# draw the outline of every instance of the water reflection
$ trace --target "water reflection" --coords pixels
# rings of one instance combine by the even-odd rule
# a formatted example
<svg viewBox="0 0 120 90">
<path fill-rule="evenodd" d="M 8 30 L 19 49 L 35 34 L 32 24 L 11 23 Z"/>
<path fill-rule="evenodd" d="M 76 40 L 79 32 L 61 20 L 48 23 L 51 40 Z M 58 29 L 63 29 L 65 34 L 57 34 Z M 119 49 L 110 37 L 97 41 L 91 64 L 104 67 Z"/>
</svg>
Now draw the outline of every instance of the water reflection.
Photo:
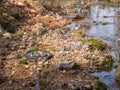
<svg viewBox="0 0 120 90">
<path fill-rule="evenodd" d="M 91 75 L 99 77 L 100 80 L 107 85 L 109 90 L 119 90 L 116 85 L 115 76 L 116 69 L 113 68 L 112 71 L 108 72 L 103 71 L 101 72 L 96 72 Z"/>
<path fill-rule="evenodd" d="M 117 46 L 115 45 L 116 43 L 116 41 L 119 37 L 120 36 L 116 28 L 117 26 L 116 21 L 117 23 L 117 17 L 115 17 L 117 14 L 117 9 L 113 7 L 106 7 L 102 8 L 99 6 L 92 6 L 90 12 L 90 18 L 98 24 L 96 25 L 93 24 L 91 27 L 90 31 L 87 33 L 92 37 L 96 37 L 101 39 L 106 42 L 111 46 L 113 47 L 111 48 L 116 48 L 113 46 Z M 102 25 L 102 23 L 106 23 L 106 25 Z"/>
<path fill-rule="evenodd" d="M 115 58 L 116 58 L 116 62 L 118 61 L 116 57 L 117 57 L 116 54 L 116 49 L 118 49 L 117 43 L 116 41 L 119 37 L 120 39 L 120 31 L 118 29 L 118 18 L 116 17 L 118 13 L 119 9 L 120 8 L 110 7 L 104 7 L 96 6 L 92 6 L 90 9 L 90 19 L 91 19 L 98 24 L 95 25 L 93 24 L 90 29 L 87 33 L 89 36 L 101 39 L 107 43 L 112 47 L 111 52 L 111 53 L 114 59 Z M 93 76 L 95 76 L 99 77 L 101 81 L 107 85 L 108 85 L 108 89 L 111 90 L 119 90 L 116 85 L 115 76 L 116 69 L 114 68 L 113 67 L 112 71 L 108 72 L 103 71 L 101 72 L 97 72 L 93 73 Z M 101 24 L 103 23 L 106 23 L 106 25 Z"/>
<path fill-rule="evenodd" d="M 70 31 L 73 31 L 75 28 L 76 27 L 80 28 L 80 27 L 85 26 L 86 26 L 87 23 L 87 26 L 90 26 L 90 29 L 88 30 L 84 29 L 86 28 L 82 28 L 81 27 L 82 31 L 88 35 L 86 36 L 90 36 L 90 37 L 102 39 L 104 42 L 108 43 L 109 46 L 111 46 L 111 50 L 110 52 L 115 62 L 114 65 L 119 64 L 118 62 L 120 58 L 117 58 L 119 54 L 120 48 L 120 47 L 118 47 L 117 43 L 117 39 L 119 39 L 120 37 L 120 18 L 116 17 L 119 15 L 117 15 L 120 10 L 120 8 L 110 7 L 102 7 L 99 5 L 95 6 L 91 6 L 88 19 L 77 21 L 74 22 L 67 27 L 70 28 Z M 114 68 L 112 68 L 112 70 L 108 72 L 103 71 L 101 72 L 97 72 L 93 73 L 93 75 L 99 77 L 101 81 L 107 85 L 108 85 L 109 90 L 119 90 L 116 85 L 115 76 L 116 69 Z M 119 53 L 116 53 L 117 52 Z"/>
</svg>

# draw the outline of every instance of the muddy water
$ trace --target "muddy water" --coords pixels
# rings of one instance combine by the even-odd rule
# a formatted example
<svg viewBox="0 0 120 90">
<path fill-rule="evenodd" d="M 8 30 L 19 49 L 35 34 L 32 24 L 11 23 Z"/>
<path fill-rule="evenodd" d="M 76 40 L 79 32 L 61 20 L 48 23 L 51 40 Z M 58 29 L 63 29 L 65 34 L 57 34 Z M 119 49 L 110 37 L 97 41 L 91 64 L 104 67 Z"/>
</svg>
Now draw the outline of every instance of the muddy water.
<svg viewBox="0 0 120 90">
<path fill-rule="evenodd" d="M 114 62 L 115 62 L 111 71 L 109 72 L 104 71 L 100 72 L 96 72 L 91 75 L 96 76 L 100 78 L 100 80 L 108 86 L 108 90 L 119 90 L 119 89 L 116 84 L 115 79 L 115 75 L 116 69 L 114 67 L 115 65 L 119 65 L 119 50 L 118 52 L 119 48 L 117 42 L 117 41 L 120 37 L 120 31 L 118 25 L 120 24 L 118 19 L 117 15 L 120 10 L 119 8 L 111 7 L 106 7 L 96 6 L 92 6 L 90 9 L 90 17 L 89 17 L 94 23 L 91 25 L 90 30 L 89 29 L 86 33 L 91 37 L 102 39 L 104 42 L 109 43 L 107 44 L 111 46 L 111 48 L 110 52 L 113 57 Z"/>
</svg>

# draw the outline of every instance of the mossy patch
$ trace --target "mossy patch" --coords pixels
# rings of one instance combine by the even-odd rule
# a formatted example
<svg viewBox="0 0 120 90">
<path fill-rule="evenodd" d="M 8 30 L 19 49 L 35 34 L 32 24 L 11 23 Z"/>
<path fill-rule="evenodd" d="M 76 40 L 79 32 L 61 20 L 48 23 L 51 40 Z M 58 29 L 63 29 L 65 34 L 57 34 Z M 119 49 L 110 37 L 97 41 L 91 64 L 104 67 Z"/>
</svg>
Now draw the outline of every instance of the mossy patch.
<svg viewBox="0 0 120 90">
<path fill-rule="evenodd" d="M 85 33 L 84 33 L 80 31 L 80 32 L 77 33 L 82 37 L 85 37 L 86 36 Z"/>
<path fill-rule="evenodd" d="M 52 51 L 56 51 L 56 49 L 57 48 L 54 47 L 50 48 Z"/>
<path fill-rule="evenodd" d="M 103 61 L 103 65 L 107 65 L 112 66 L 113 62 L 112 57 L 105 57 Z"/>
<path fill-rule="evenodd" d="M 90 42 L 91 43 L 89 47 L 91 50 L 98 50 L 103 51 L 107 49 L 108 48 L 107 44 L 106 44 L 100 40 L 96 39 L 84 39 L 86 40 L 82 40 L 83 45 L 84 44 L 88 42 Z"/>
<path fill-rule="evenodd" d="M 24 34 L 24 30 L 20 29 L 16 32 L 18 34 L 16 35 L 23 36 Z"/>
<path fill-rule="evenodd" d="M 33 50 L 38 50 L 38 47 L 37 46 L 33 46 L 29 49 L 31 50 L 35 51 Z"/>
<path fill-rule="evenodd" d="M 107 86 L 103 83 L 99 81 L 97 85 L 96 90 L 107 90 Z"/>
</svg>

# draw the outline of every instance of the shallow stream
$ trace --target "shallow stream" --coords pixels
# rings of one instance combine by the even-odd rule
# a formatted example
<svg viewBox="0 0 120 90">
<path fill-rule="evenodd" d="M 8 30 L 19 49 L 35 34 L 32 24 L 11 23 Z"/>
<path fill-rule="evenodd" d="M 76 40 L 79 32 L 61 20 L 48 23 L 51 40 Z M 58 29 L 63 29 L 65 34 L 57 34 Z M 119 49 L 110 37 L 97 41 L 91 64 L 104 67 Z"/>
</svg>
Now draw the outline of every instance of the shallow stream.
<svg viewBox="0 0 120 90">
<path fill-rule="evenodd" d="M 90 17 L 89 18 L 95 23 L 91 25 L 90 30 L 87 30 L 86 34 L 90 36 L 91 37 L 102 39 L 105 42 L 110 46 L 111 46 L 111 48 L 110 52 L 113 58 L 114 62 L 114 63 L 112 70 L 109 72 L 104 71 L 100 72 L 95 72 L 91 75 L 99 77 L 100 80 L 107 85 L 109 90 L 119 90 L 119 89 L 116 84 L 115 79 L 115 75 L 116 69 L 114 67 L 115 66 L 119 64 L 119 49 L 117 41 L 120 37 L 119 24 L 119 18 L 117 17 L 118 13 L 120 10 L 120 8 L 110 7 L 102 7 L 98 5 L 96 6 L 91 6 L 90 11 L 90 15 L 89 13 Z"/>
<path fill-rule="evenodd" d="M 119 54 L 120 53 L 119 50 L 120 48 L 118 44 L 118 41 L 117 41 L 120 37 L 120 17 L 118 17 L 118 12 L 120 12 L 120 8 L 116 7 L 106 6 L 98 5 L 94 5 L 96 6 L 91 6 L 88 15 L 87 19 L 84 21 L 79 21 L 75 22 L 70 25 L 70 27 L 72 31 L 74 26 L 75 27 L 81 28 L 81 22 L 88 24 L 86 25 L 91 27 L 90 28 L 86 30 L 85 29 L 84 27 L 83 32 L 88 36 L 92 38 L 97 38 L 102 40 L 108 44 L 108 45 L 112 47 L 111 48 L 110 52 L 114 61 L 114 63 L 111 71 L 107 72 L 108 71 L 95 72 L 91 74 L 94 76 L 99 77 L 100 81 L 101 81 L 108 86 L 108 90 L 120 90 L 117 86 L 116 83 L 115 79 L 115 75 L 116 69 L 115 68 L 118 64 L 119 66 L 119 59 L 120 61 Z"/>
</svg>

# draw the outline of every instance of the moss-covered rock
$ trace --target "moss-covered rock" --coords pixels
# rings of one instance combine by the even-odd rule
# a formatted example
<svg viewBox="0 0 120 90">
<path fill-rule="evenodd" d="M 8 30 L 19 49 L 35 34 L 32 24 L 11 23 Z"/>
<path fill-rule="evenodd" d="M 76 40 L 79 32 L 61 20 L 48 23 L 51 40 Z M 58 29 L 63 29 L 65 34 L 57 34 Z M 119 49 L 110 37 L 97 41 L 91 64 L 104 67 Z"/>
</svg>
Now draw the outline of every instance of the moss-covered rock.
<svg viewBox="0 0 120 90">
<path fill-rule="evenodd" d="M 91 50 L 97 50 L 95 49 L 102 51 L 107 50 L 109 48 L 107 44 L 106 44 L 102 41 L 98 39 L 84 39 L 86 40 L 82 40 L 83 44 L 87 43 L 87 42 L 91 43 L 89 47 Z"/>
</svg>

